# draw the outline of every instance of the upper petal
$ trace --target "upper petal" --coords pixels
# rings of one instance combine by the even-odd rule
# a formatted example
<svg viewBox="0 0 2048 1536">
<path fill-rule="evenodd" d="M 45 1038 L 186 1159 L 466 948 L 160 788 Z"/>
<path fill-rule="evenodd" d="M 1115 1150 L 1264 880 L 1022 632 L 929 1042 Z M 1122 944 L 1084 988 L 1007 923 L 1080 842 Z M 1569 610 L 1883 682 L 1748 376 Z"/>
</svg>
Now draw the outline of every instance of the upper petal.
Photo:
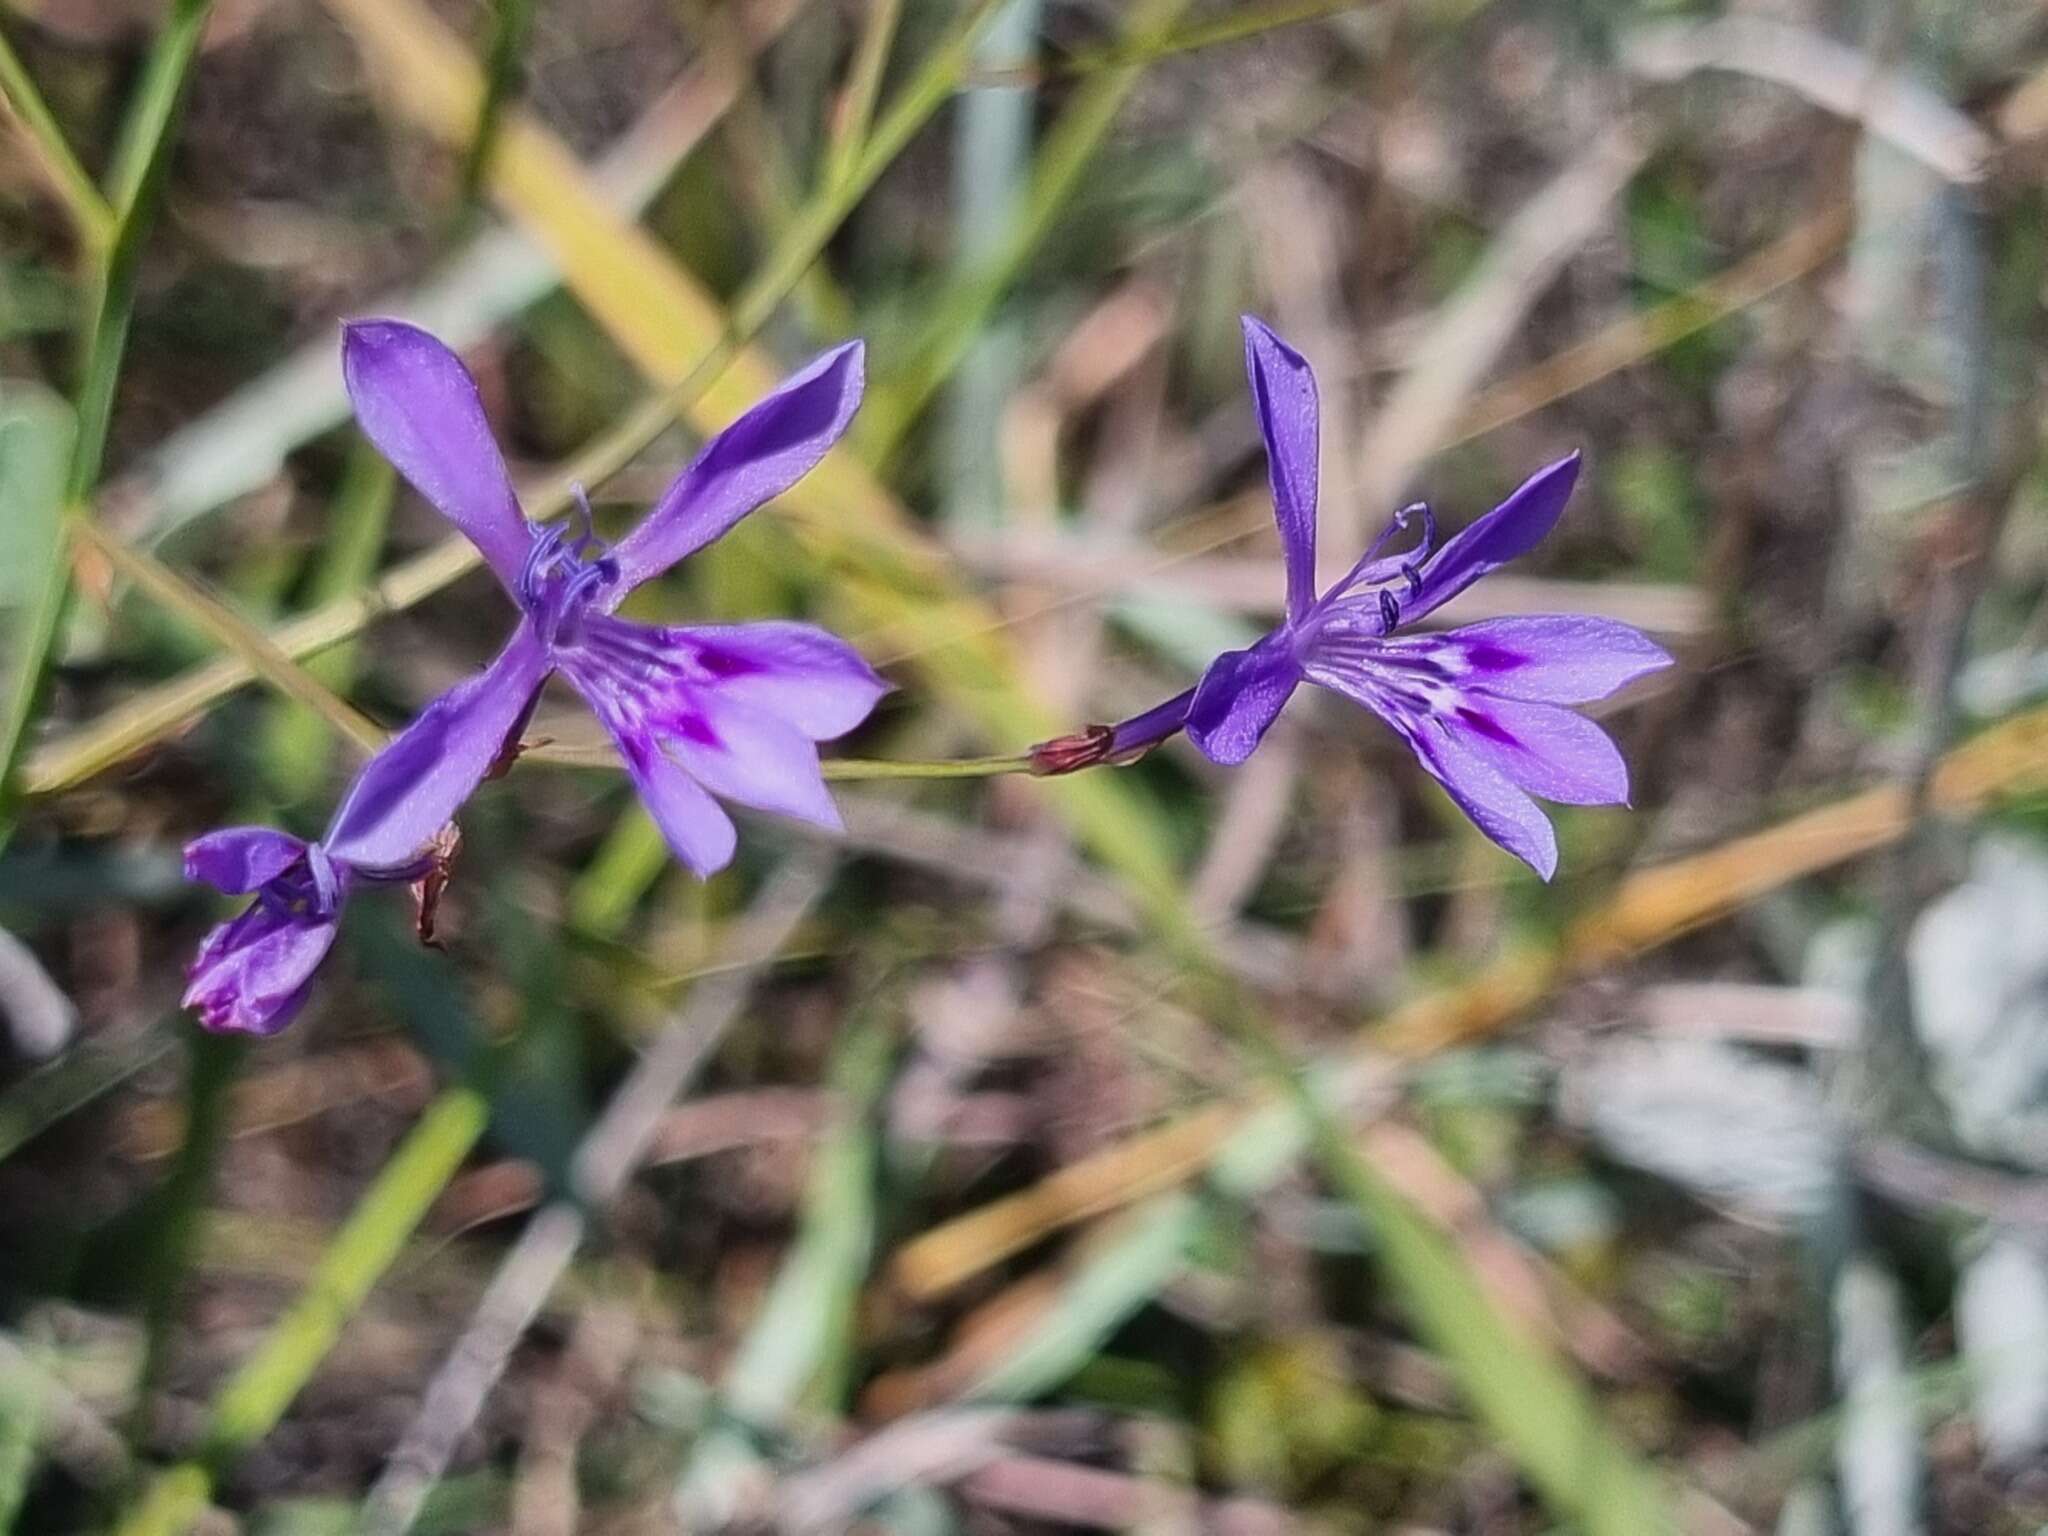
<svg viewBox="0 0 2048 1536">
<path fill-rule="evenodd" d="M 1242 317 L 1248 375 L 1267 451 L 1269 476 L 1286 571 L 1288 618 L 1299 621 L 1315 602 L 1317 504 L 1319 467 L 1319 405 L 1316 381 L 1307 361 L 1278 337 L 1264 322 L 1250 315 Z"/>
<path fill-rule="evenodd" d="M 416 489 L 472 541 L 515 597 L 532 538 L 482 408 L 475 381 L 456 355 L 428 332 L 398 320 L 370 319 L 346 323 L 343 340 L 344 379 L 362 431 Z"/>
<path fill-rule="evenodd" d="M 666 632 L 671 642 L 722 698 L 781 718 L 815 741 L 831 740 L 857 727 L 890 688 L 848 643 L 815 626 L 782 620 L 737 625 L 680 627 Z"/>
<path fill-rule="evenodd" d="M 1302 678 L 1298 665 L 1283 646 L 1264 642 L 1250 649 L 1223 653 L 1210 664 L 1197 686 L 1187 714 L 1186 732 L 1194 745 L 1215 763 L 1228 766 L 1243 762 L 1251 754 Z"/>
<path fill-rule="evenodd" d="M 1507 697 L 1541 703 L 1576 704 L 1604 698 L 1637 678 L 1672 664 L 1673 657 L 1633 627 L 1610 619 L 1576 615 L 1538 615 L 1485 621 L 1440 634 L 1405 636 L 1381 642 L 1381 650 L 1389 664 L 1440 675 L 1460 685 Z"/>
<path fill-rule="evenodd" d="M 333 857 L 364 868 L 399 866 L 413 859 L 455 814 L 500 757 L 512 734 L 521 728 L 549 666 L 548 654 L 528 624 L 522 623 L 506 647 L 487 669 L 439 696 L 358 773 L 323 839 Z"/>
<path fill-rule="evenodd" d="M 271 1035 L 285 1027 L 305 1003 L 313 974 L 334 943 L 338 925 L 333 918 L 317 919 L 284 913 L 260 903 L 209 932 L 189 971 L 189 985 L 181 1001 L 198 1013 L 203 1026 L 212 1031 Z"/>
<path fill-rule="evenodd" d="M 614 588 L 614 599 L 718 537 L 745 515 L 779 495 L 809 472 L 847 429 L 864 391 L 864 345 L 856 339 L 821 355 L 706 444 L 641 523 L 614 550 L 621 574 Z"/>
<path fill-rule="evenodd" d="M 208 833 L 187 843 L 184 850 L 184 875 L 188 881 L 203 882 L 228 895 L 249 893 L 283 873 L 305 855 L 306 844 L 300 839 L 268 827 L 233 827 Z"/>
<path fill-rule="evenodd" d="M 1564 509 L 1579 472 L 1581 457 L 1576 451 L 1531 475 L 1507 500 L 1448 540 L 1420 572 L 1420 588 L 1411 600 L 1400 603 L 1403 622 L 1410 622 L 1442 605 L 1488 573 L 1533 548 L 1549 533 Z"/>
</svg>

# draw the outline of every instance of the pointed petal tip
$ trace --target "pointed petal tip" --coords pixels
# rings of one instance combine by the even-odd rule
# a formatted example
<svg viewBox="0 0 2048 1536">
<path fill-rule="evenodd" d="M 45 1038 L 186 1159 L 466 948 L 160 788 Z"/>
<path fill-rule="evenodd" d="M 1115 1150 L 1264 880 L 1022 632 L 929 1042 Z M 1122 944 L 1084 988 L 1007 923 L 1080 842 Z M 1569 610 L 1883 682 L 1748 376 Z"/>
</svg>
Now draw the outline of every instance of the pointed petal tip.
<svg viewBox="0 0 2048 1536">
<path fill-rule="evenodd" d="M 1247 313 L 1240 316 L 1242 331 L 1249 357 L 1255 358 L 1262 353 L 1273 353 L 1291 367 L 1306 369 L 1308 365 L 1302 354 L 1285 340 L 1272 326 L 1258 316 Z"/>
</svg>

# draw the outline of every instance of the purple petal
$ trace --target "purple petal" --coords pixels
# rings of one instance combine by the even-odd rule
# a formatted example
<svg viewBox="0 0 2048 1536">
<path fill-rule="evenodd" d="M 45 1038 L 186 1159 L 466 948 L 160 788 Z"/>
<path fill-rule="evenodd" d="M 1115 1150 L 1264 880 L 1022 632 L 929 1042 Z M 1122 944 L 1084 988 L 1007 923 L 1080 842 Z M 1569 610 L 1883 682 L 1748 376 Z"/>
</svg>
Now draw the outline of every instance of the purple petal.
<svg viewBox="0 0 2048 1536">
<path fill-rule="evenodd" d="M 1529 702 L 1571 704 L 1603 699 L 1637 678 L 1672 664 L 1672 656 L 1632 627 L 1610 619 L 1573 615 L 1539 615 L 1485 621 L 1442 634 L 1404 637 L 1382 643 L 1388 662 L 1438 674 L 1462 686 Z"/>
<path fill-rule="evenodd" d="M 626 727 L 606 710 L 600 709 L 639 795 L 675 855 L 700 878 L 707 878 L 729 864 L 737 847 L 734 824 L 715 800 L 665 755 L 651 735 Z"/>
<path fill-rule="evenodd" d="M 1403 623 L 1410 623 L 1450 600 L 1483 576 L 1527 552 L 1547 535 L 1561 514 L 1577 479 L 1581 456 L 1575 452 L 1530 476 L 1506 501 L 1450 539 L 1421 571 L 1421 587 L 1412 600 L 1400 602 Z"/>
<path fill-rule="evenodd" d="M 453 352 L 427 332 L 404 322 L 374 319 L 351 322 L 344 326 L 343 361 L 345 382 L 363 433 L 413 486 L 472 541 L 514 596 L 533 540 L 487 422 L 474 379 Z"/>
<path fill-rule="evenodd" d="M 1203 674 L 1188 710 L 1186 730 L 1190 740 L 1203 754 L 1222 766 L 1236 765 L 1249 757 L 1302 678 L 1299 667 L 1283 646 L 1263 642 L 1254 648 L 1220 654 Z"/>
<path fill-rule="evenodd" d="M 486 670 L 442 694 L 361 770 L 335 815 L 324 842 L 335 858 L 363 868 L 394 867 L 412 860 L 452 818 L 503 753 L 510 737 L 521 728 L 549 666 L 547 653 L 528 624 L 521 624 L 506 647 Z"/>
<path fill-rule="evenodd" d="M 684 653 L 705 684 L 731 702 L 778 717 L 815 741 L 831 740 L 849 732 L 867 718 L 877 701 L 891 689 L 847 643 L 821 629 L 800 623 L 773 621 L 730 626 L 698 626 L 665 631 L 669 644 Z"/>
<path fill-rule="evenodd" d="M 248 894 L 278 876 L 305 856 L 306 844 L 300 839 L 267 827 L 235 827 L 212 832 L 189 842 L 184 849 L 184 877 L 189 881 L 202 882 L 226 894 Z"/>
<path fill-rule="evenodd" d="M 1410 725 L 1390 719 L 1406 740 L 1427 772 L 1439 781 L 1455 803 L 1491 840 L 1529 865 L 1545 882 L 1553 877 L 1558 859 L 1554 831 L 1541 808 L 1496 768 L 1458 743 L 1437 720 L 1425 719 Z"/>
<path fill-rule="evenodd" d="M 1516 707 L 1507 702 L 1468 695 L 1443 679 L 1385 663 L 1388 642 L 1322 634 L 1303 657 L 1307 679 L 1355 701 L 1381 717 L 1401 736 L 1427 770 L 1485 834 L 1550 880 L 1557 858 L 1554 832 L 1542 811 L 1497 763 L 1497 754 L 1481 751 L 1476 743 L 1496 744 L 1479 727 L 1493 723 L 1491 715 L 1478 722 L 1463 718 L 1461 712 L 1478 703 L 1495 709 Z M 1554 711 L 1584 725 L 1576 716 Z"/>
<path fill-rule="evenodd" d="M 1247 367 L 1258 417 L 1267 448 L 1269 477 L 1286 570 L 1288 618 L 1299 621 L 1315 602 L 1317 504 L 1319 467 L 1319 407 L 1316 381 L 1308 362 L 1279 338 L 1263 321 L 1249 315 L 1242 317 Z"/>
<path fill-rule="evenodd" d="M 742 517 L 789 489 L 815 466 L 844 433 L 861 400 L 864 387 L 864 346 L 858 339 L 823 354 L 710 441 L 645 518 L 614 550 L 622 576 L 613 589 L 613 600 L 720 536 Z"/>
<path fill-rule="evenodd" d="M 1528 703 L 1469 692 L 1452 708 L 1435 716 L 1466 749 L 1498 770 L 1521 789 L 1549 800 L 1578 805 L 1626 804 L 1629 796 L 1627 767 L 1617 747 L 1599 726 L 1566 708 L 1554 704 Z"/>
<path fill-rule="evenodd" d="M 686 774 L 717 796 L 750 807 L 786 815 L 835 831 L 843 827 L 822 777 L 816 747 L 806 734 L 773 714 L 732 701 L 717 689 L 702 689 L 674 701 L 671 714 L 649 722 L 665 751 Z"/>
<path fill-rule="evenodd" d="M 183 1005 L 196 1010 L 204 1027 L 212 1031 L 272 1035 L 286 1026 L 305 1003 L 315 971 L 332 946 L 338 929 L 335 920 L 286 914 L 260 902 L 208 933 L 190 969 Z"/>
</svg>

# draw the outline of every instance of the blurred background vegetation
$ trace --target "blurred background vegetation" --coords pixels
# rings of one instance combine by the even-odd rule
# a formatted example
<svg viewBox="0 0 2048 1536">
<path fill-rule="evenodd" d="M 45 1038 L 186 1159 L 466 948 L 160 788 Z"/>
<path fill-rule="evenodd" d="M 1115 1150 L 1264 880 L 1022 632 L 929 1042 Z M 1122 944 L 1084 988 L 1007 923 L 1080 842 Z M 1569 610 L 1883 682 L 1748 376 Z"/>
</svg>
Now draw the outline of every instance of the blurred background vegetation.
<svg viewBox="0 0 2048 1536">
<path fill-rule="evenodd" d="M 0 1531 L 1140 1531 L 2018 1536 L 2048 1530 L 2048 544 L 2041 461 L 2048 16 L 2020 0 L 1252 0 L 4 0 L 0 63 Z M 855 640 L 900 687 L 848 750 L 907 759 L 999 752 L 1155 702 L 1273 617 L 1283 586 L 1236 330 L 1260 312 L 1316 364 L 1324 389 L 1324 548 L 1340 569 L 1395 504 L 1425 494 L 1452 527 L 1573 446 L 1590 468 L 1551 543 L 1445 613 L 1604 612 L 1654 632 L 1681 660 L 1606 714 L 1635 769 L 1634 809 L 1559 812 L 1564 875 L 1545 888 L 1475 834 L 1369 717 L 1303 696 L 1252 764 L 1221 773 L 1181 746 L 1075 781 L 841 785 L 845 840 L 749 820 L 736 868 L 701 886 L 674 865 L 616 774 L 530 760 L 471 804 L 439 954 L 420 950 L 399 902 L 360 902 L 308 1014 L 268 1043 L 201 1037 L 176 1008 L 185 958 L 221 906 L 179 880 L 181 842 L 226 821 L 318 830 L 359 753 L 495 647 L 503 602 L 347 424 L 337 321 L 401 312 L 465 354 L 538 516 L 585 480 L 614 530 L 654 496 L 697 441 L 826 342 L 869 337 L 872 389 L 853 438 L 797 491 L 643 596 L 650 615 L 817 618 Z M 1324 1108 L 1273 1096 L 1279 1046 Z M 544 701 L 535 736 L 587 733 Z"/>
</svg>

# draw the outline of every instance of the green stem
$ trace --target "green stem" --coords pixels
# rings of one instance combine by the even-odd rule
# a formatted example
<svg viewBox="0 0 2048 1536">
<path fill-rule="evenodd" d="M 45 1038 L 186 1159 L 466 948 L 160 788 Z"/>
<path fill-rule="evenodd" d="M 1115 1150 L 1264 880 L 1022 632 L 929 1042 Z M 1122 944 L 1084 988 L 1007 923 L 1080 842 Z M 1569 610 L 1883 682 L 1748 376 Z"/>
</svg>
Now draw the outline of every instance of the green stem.
<svg viewBox="0 0 2048 1536">
<path fill-rule="evenodd" d="M 1046 135 L 1022 203 L 996 236 L 930 303 L 922 332 L 910 358 L 883 387 L 872 388 L 853 430 L 867 462 L 885 466 L 940 385 L 953 374 L 985 327 L 989 317 L 1068 204 L 1142 70 L 1137 64 L 1119 64 L 1087 79 Z M 1125 28 L 1130 47 L 1141 51 L 1167 35 L 1187 7 L 1188 0 L 1143 0 L 1131 10 Z"/>
<path fill-rule="evenodd" d="M 465 211 L 474 208 L 484 184 L 507 105 L 523 78 L 523 61 L 535 10 L 534 0 L 499 0 L 492 10 L 492 27 L 483 88 L 472 138 L 462 169 L 461 190 Z"/>
<path fill-rule="evenodd" d="M 180 1536 L 204 1509 L 220 1471 L 235 1457 L 273 1429 L 402 1248 L 480 1137 L 487 1120 L 486 1100 L 471 1088 L 444 1089 L 414 1127 L 322 1255 L 306 1286 L 256 1351 L 231 1377 L 216 1397 L 200 1455 L 159 1475 L 117 1528 L 117 1536 Z"/>
<path fill-rule="evenodd" d="M 1033 767 L 1027 755 L 1018 754 L 947 760 L 826 759 L 820 765 L 825 779 L 840 781 L 929 780 L 968 779 L 1032 773 Z"/>
<path fill-rule="evenodd" d="M 874 113 L 884 69 L 900 23 L 903 0 L 870 0 L 865 24 L 839 105 L 821 183 L 829 188 L 846 177 L 865 144 Z"/>
</svg>

